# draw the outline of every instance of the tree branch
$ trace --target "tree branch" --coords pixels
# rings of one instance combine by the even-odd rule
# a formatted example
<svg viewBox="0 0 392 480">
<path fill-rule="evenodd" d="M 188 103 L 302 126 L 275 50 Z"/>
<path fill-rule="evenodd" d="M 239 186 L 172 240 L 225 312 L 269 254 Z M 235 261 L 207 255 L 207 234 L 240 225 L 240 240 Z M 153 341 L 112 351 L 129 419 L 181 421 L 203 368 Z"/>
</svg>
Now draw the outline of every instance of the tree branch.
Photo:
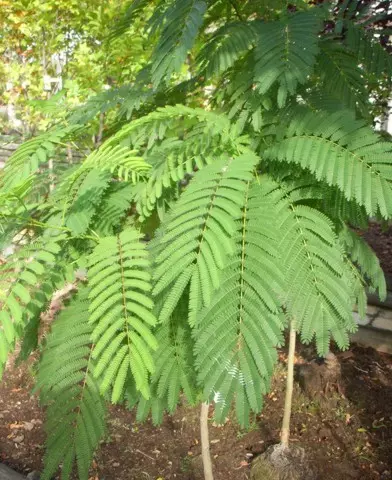
<svg viewBox="0 0 392 480">
<path fill-rule="evenodd" d="M 241 21 L 243 21 L 243 18 L 239 10 L 238 6 L 236 2 L 236 0 L 229 0 L 236 14 L 240 20 Z"/>
</svg>

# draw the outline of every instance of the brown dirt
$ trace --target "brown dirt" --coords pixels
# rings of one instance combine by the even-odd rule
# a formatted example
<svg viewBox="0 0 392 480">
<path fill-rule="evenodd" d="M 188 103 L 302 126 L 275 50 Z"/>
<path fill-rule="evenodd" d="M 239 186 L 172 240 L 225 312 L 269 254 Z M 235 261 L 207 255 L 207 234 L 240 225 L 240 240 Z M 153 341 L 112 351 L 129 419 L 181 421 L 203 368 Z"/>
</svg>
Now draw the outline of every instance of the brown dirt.
<svg viewBox="0 0 392 480">
<path fill-rule="evenodd" d="M 292 427 L 292 442 L 304 448 L 309 460 L 319 479 L 338 480 L 362 479 L 392 479 L 392 357 L 353 345 L 350 351 L 338 354 L 342 369 L 342 379 L 339 386 L 317 400 L 307 398 L 296 385 Z M 203 479 L 200 475 L 198 417 L 199 410 L 182 405 L 173 417 L 166 417 L 162 426 L 155 428 L 150 422 L 140 425 L 136 424 L 134 413 L 117 406 L 110 409 L 108 434 L 97 453 L 91 473 L 91 480 L 167 480 L 171 479 L 186 480 Z M 9 368 L 5 374 L 4 381 L 0 383 L 0 461 L 23 473 L 42 468 L 44 436 L 43 425 L 44 415 L 35 396 L 30 394 L 33 381 L 33 370 L 31 366 Z M 253 420 L 251 429 L 242 432 L 232 420 L 222 427 L 210 425 L 210 437 L 216 480 L 241 480 L 250 478 L 250 460 L 278 441 L 283 402 L 285 353 L 283 351 L 271 392 L 266 398 L 264 412 Z M 296 361 L 300 363 L 311 358 L 313 354 L 310 348 L 303 347 Z"/>
<path fill-rule="evenodd" d="M 362 236 L 375 251 L 379 259 L 384 272 L 387 276 L 392 277 L 392 225 L 386 228 L 384 228 L 378 223 L 371 222 L 367 231 L 363 232 Z"/>
</svg>

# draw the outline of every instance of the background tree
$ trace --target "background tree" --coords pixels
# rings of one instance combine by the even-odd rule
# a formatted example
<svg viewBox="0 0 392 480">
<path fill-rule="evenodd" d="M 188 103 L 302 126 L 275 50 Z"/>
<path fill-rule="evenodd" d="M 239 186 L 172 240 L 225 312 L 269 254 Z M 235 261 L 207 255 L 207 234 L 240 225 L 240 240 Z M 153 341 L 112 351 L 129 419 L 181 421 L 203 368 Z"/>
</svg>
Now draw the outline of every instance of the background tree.
<svg viewBox="0 0 392 480">
<path fill-rule="evenodd" d="M 27 135 L 46 128 L 60 112 L 84 102 L 88 97 L 114 85 L 121 85 L 132 80 L 141 67 L 149 49 L 146 36 L 142 34 L 138 21 L 121 36 L 115 39 L 109 37 L 114 20 L 126 6 L 127 2 L 120 0 L 105 2 L 98 0 L 84 2 L 74 1 L 10 1 L 3 1 L 0 16 L 0 49 L 1 53 L 0 86 L 3 102 L 13 106 L 18 119 L 21 124 L 20 132 Z M 38 99 L 49 99 L 57 92 L 55 115 L 50 116 L 48 106 L 45 106 L 44 116 Z"/>
</svg>

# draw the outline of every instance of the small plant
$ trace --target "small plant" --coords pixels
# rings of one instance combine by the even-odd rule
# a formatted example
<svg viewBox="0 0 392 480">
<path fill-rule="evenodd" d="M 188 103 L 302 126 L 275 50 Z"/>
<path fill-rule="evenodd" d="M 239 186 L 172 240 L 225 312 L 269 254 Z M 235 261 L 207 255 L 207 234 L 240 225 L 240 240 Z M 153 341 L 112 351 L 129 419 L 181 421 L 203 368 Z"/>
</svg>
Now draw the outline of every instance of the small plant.
<svg viewBox="0 0 392 480">
<path fill-rule="evenodd" d="M 43 480 L 48 480 L 62 463 L 61 477 L 68 480 L 75 466 L 80 480 L 86 480 L 93 453 L 105 432 L 106 401 L 136 406 L 138 421 L 151 414 L 154 423 L 161 423 L 164 412 L 173 413 L 182 397 L 194 405 L 201 396 L 201 428 L 206 480 L 213 477 L 208 452 L 208 405 L 213 403 L 215 420 L 222 424 L 233 405 L 240 425 L 247 428 L 251 412 L 261 412 L 277 359 L 277 348 L 284 343 L 283 331 L 290 330 L 289 372 L 281 444 L 288 446 L 295 336 L 306 342 L 315 341 L 319 355 L 326 355 L 332 338 L 341 350 L 349 346 L 349 334 L 357 329 L 351 310 L 355 303 L 363 316 L 366 303 L 365 287 L 385 297 L 385 280 L 376 256 L 356 232 L 371 217 L 389 220 L 392 216 L 392 170 L 391 143 L 381 140 L 370 124 L 371 79 L 379 74 L 377 88 L 390 90 L 391 60 L 370 29 L 364 29 L 360 17 L 347 13 L 347 3 L 333 2 L 320 5 L 296 0 L 292 9 L 267 7 L 264 2 L 223 2 L 195 0 L 160 1 L 146 27 L 157 43 L 151 58 L 132 88 L 109 91 L 112 108 L 121 102 L 120 117 L 108 126 L 103 143 L 79 164 L 71 164 L 58 178 L 54 189 L 43 183 L 49 160 L 64 142 L 82 141 L 88 117 L 73 112 L 64 123 L 25 143 L 8 162 L 1 176 L 3 243 L 28 230 L 32 233 L 1 268 L 10 282 L 2 297 L 0 319 L 0 371 L 20 338 L 25 357 L 36 347 L 41 312 L 45 310 L 54 291 L 73 278 L 75 269 L 87 269 L 87 279 L 52 324 L 44 343 L 36 387 L 47 410 L 47 448 Z M 148 0 L 135 0 L 121 25 L 120 31 L 143 13 Z M 101 94 L 102 110 L 109 107 Z M 97 113 L 91 102 L 84 107 Z M 187 77 L 181 74 L 187 61 Z"/>
</svg>

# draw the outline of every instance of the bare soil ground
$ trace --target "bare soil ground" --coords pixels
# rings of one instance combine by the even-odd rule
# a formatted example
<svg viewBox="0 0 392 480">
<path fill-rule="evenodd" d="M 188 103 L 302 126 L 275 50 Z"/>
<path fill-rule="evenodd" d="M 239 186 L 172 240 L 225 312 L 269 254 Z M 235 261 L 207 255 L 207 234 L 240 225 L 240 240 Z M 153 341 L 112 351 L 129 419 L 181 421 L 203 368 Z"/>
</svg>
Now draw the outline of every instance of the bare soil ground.
<svg viewBox="0 0 392 480">
<path fill-rule="evenodd" d="M 348 352 L 337 354 L 343 371 L 340 385 L 316 399 L 307 398 L 296 384 L 292 426 L 292 441 L 303 447 L 319 479 L 338 480 L 363 479 L 392 479 L 392 357 L 353 345 Z M 162 425 L 156 429 L 151 422 L 136 424 L 134 413 L 119 407 L 111 407 L 108 421 L 108 433 L 96 455 L 91 472 L 91 480 L 167 480 L 171 479 L 186 480 L 201 479 L 199 433 L 199 410 L 182 404 L 173 417 L 166 417 Z M 19 367 L 10 366 L 0 384 L 0 461 L 23 473 L 42 469 L 45 436 L 43 428 L 44 414 L 38 403 L 37 397 L 31 394 L 34 379 L 33 363 Z M 266 398 L 264 412 L 253 419 L 251 428 L 244 432 L 231 419 L 222 428 L 210 423 L 210 437 L 216 480 L 235 480 L 250 479 L 250 461 L 272 444 L 278 442 L 284 395 L 286 353 L 282 352 L 271 392 Z M 298 364 L 312 359 L 315 353 L 308 347 L 301 347 L 296 360 Z"/>
<path fill-rule="evenodd" d="M 370 223 L 369 228 L 366 232 L 363 232 L 363 237 L 375 251 L 379 259 L 384 272 L 388 276 L 392 277 L 392 225 L 384 229 L 380 224 L 376 223 Z"/>
<path fill-rule="evenodd" d="M 296 384 L 294 398 L 292 428 L 292 442 L 303 447 L 318 479 L 339 480 L 359 479 L 363 480 L 392 479 L 392 356 L 354 345 L 349 351 L 337 354 L 342 368 L 342 378 L 339 385 L 317 398 L 307 398 Z M 111 407 L 108 420 L 108 432 L 97 453 L 91 471 L 91 480 L 202 480 L 199 438 L 199 410 L 182 404 L 173 417 L 167 417 L 158 429 L 149 422 L 141 425 L 136 423 L 134 413 L 119 407 Z M 34 382 L 34 357 L 28 363 L 18 367 L 11 365 L 0 384 L 0 461 L 22 473 L 42 469 L 45 435 L 43 427 L 44 411 L 40 408 L 37 397 L 31 393 Z M 286 353 L 282 351 L 271 392 L 265 399 L 265 407 L 261 415 L 253 418 L 250 430 L 243 431 L 230 419 L 222 428 L 210 422 L 210 439 L 216 480 L 235 480 L 250 479 L 250 461 L 278 441 L 284 396 Z M 379 224 L 372 224 L 363 235 L 379 256 L 384 272 L 392 278 L 392 227 L 384 231 Z M 300 347 L 296 363 L 306 362 L 315 357 L 310 347 Z"/>
</svg>

